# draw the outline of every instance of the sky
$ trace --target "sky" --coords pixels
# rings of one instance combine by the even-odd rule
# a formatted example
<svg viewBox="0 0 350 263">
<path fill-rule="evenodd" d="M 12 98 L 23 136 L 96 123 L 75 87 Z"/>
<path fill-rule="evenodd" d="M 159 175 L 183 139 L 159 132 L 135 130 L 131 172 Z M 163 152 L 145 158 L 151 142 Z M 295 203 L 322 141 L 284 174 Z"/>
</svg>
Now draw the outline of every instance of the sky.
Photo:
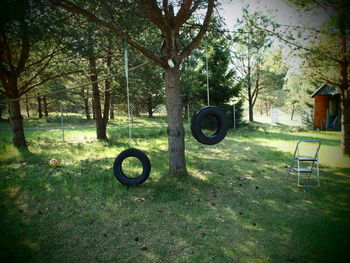
<svg viewBox="0 0 350 263">
<path fill-rule="evenodd" d="M 314 10 L 313 12 L 306 14 L 301 14 L 296 11 L 294 7 L 287 4 L 286 1 L 280 0 L 219 0 L 219 2 L 223 3 L 221 8 L 219 11 L 220 15 L 225 18 L 227 24 L 230 30 L 232 30 L 237 18 L 241 17 L 242 13 L 242 8 L 249 5 L 249 10 L 254 11 L 260 11 L 272 18 L 278 23 L 282 24 L 291 25 L 298 25 L 307 24 L 311 26 L 319 26 L 327 18 L 325 14 L 322 10 Z"/>
<path fill-rule="evenodd" d="M 300 26 L 307 25 L 311 27 L 319 27 L 328 18 L 325 12 L 319 9 L 306 13 L 300 13 L 292 6 L 285 1 L 281 0 L 219 0 L 222 4 L 221 8 L 218 10 L 221 17 L 223 17 L 229 30 L 233 30 L 238 18 L 241 18 L 242 14 L 242 8 L 249 6 L 250 12 L 259 11 L 271 18 L 279 24 L 286 25 L 295 25 Z M 287 60 L 286 62 L 292 67 L 291 72 L 293 69 L 298 70 L 301 60 L 293 55 L 290 48 L 282 43 L 277 39 L 275 38 L 274 47 L 280 46 Z"/>
</svg>

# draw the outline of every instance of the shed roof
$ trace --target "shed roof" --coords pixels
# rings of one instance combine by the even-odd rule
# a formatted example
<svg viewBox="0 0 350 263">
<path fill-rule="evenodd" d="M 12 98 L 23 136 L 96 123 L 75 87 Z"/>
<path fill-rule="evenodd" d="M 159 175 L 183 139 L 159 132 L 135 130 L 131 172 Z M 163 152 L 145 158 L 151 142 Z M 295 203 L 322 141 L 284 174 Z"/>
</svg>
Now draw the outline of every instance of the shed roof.
<svg viewBox="0 0 350 263">
<path fill-rule="evenodd" d="M 311 98 L 313 98 L 317 95 L 335 95 L 340 94 L 339 88 L 338 87 L 330 86 L 326 84 L 321 86 L 310 95 Z"/>
</svg>

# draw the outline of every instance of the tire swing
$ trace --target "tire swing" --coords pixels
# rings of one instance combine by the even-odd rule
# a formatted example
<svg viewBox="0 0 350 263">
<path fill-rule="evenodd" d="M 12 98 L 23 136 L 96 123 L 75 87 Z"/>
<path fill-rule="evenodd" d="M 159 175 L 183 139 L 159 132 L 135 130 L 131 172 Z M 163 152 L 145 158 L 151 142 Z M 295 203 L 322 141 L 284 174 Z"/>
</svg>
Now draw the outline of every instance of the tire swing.
<svg viewBox="0 0 350 263">
<path fill-rule="evenodd" d="M 125 185 L 132 186 L 141 184 L 147 180 L 150 174 L 151 168 L 151 163 L 149 159 L 145 153 L 138 149 L 133 148 L 128 148 L 120 153 L 116 158 L 113 165 L 113 171 L 116 178 L 119 182 Z M 135 177 L 129 177 L 123 170 L 122 165 L 125 160 L 130 157 L 138 158 L 142 165 L 142 173 Z M 131 130 L 131 118 L 130 97 L 128 75 L 128 55 L 127 44 L 125 43 L 124 51 L 125 73 L 126 78 L 127 98 L 128 111 L 129 131 L 129 147 L 130 147 L 132 135 Z"/>
<path fill-rule="evenodd" d="M 203 144 L 209 145 L 213 145 L 218 143 L 222 141 L 225 137 L 227 133 L 228 129 L 228 124 L 227 119 L 223 112 L 217 107 L 211 106 L 207 106 L 202 108 L 192 117 L 191 124 L 191 130 L 192 134 L 197 141 Z M 215 132 L 211 135 L 205 135 L 202 130 L 201 124 L 203 120 L 207 119 L 209 117 L 216 119 L 218 126 Z"/>
<path fill-rule="evenodd" d="M 191 126 L 190 126 L 193 137 L 199 142 L 203 144 L 209 145 L 213 145 L 218 143 L 222 141 L 225 137 L 227 133 L 228 129 L 228 123 L 227 119 L 225 115 L 219 108 L 214 106 L 210 106 L 209 87 L 208 59 L 207 40 L 206 42 L 206 61 L 207 83 L 207 100 L 208 106 L 202 107 L 199 111 L 195 113 L 191 120 Z M 211 135 L 207 135 L 203 133 L 201 125 L 203 120 L 208 119 L 208 117 L 216 120 L 218 126 L 215 132 Z"/>
</svg>

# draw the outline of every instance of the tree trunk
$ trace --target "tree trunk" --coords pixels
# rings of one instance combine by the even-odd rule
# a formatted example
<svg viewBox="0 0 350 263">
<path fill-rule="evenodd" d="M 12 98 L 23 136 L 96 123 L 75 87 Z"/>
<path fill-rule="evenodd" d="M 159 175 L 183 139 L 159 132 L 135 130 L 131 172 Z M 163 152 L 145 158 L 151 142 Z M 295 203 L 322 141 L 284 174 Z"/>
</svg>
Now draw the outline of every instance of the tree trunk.
<svg viewBox="0 0 350 263">
<path fill-rule="evenodd" d="M 88 98 L 84 99 L 84 105 L 86 117 L 87 120 L 90 120 L 91 119 L 90 115 L 89 104 Z"/>
<path fill-rule="evenodd" d="M 341 134 L 342 132 L 341 140 L 341 144 L 342 152 L 344 156 L 349 156 L 350 158 L 350 102 L 349 93 L 346 89 L 345 91 L 341 90 Z"/>
<path fill-rule="evenodd" d="M 115 96 L 114 92 L 112 92 L 110 102 L 110 119 L 114 119 L 115 118 L 114 111 L 115 100 Z"/>
<path fill-rule="evenodd" d="M 253 108 L 253 104 L 251 100 L 248 101 L 249 107 L 249 121 L 252 122 L 254 121 L 253 115 L 254 111 Z"/>
<path fill-rule="evenodd" d="M 111 86 L 111 81 L 108 79 L 106 79 L 105 82 L 104 102 L 103 117 L 103 123 L 105 131 L 108 123 L 109 116 L 110 106 L 111 95 L 110 97 L 111 91 L 110 92 Z M 112 63 L 112 45 L 111 38 L 109 38 L 108 41 L 108 51 L 106 65 L 110 73 L 111 71 L 112 73 L 112 67 L 111 69 Z"/>
<path fill-rule="evenodd" d="M 110 103 L 111 103 L 109 107 L 109 118 L 112 120 L 114 120 L 114 105 L 113 92 L 112 95 Z"/>
<path fill-rule="evenodd" d="M 95 107 L 94 99 L 92 96 L 92 110 L 93 120 L 96 120 Z"/>
<path fill-rule="evenodd" d="M 26 93 L 26 98 L 25 102 L 26 108 L 27 117 L 30 118 L 29 107 L 28 95 Z"/>
<path fill-rule="evenodd" d="M 39 96 L 37 97 L 38 109 L 38 115 L 41 120 L 43 116 L 42 112 L 41 101 L 41 97 Z"/>
<path fill-rule="evenodd" d="M 106 128 L 108 123 L 110 107 L 110 81 L 108 80 L 105 81 L 105 86 L 104 103 L 103 118 L 103 122 L 105 126 L 105 130 Z"/>
<path fill-rule="evenodd" d="M 350 97 L 348 73 L 349 65 L 347 45 L 348 39 L 347 40 L 346 24 L 346 20 L 348 12 L 346 6 L 346 0 L 341 0 L 340 2 L 339 27 L 339 43 L 340 41 L 339 58 L 340 86 L 339 85 L 341 96 L 341 112 L 342 110 L 341 123 L 342 135 L 341 142 L 342 152 L 344 156 L 350 156 Z"/>
<path fill-rule="evenodd" d="M 23 126 L 23 118 L 21 114 L 20 106 L 20 102 L 18 101 L 10 101 L 9 103 L 10 123 L 13 137 L 12 138 L 13 143 L 16 148 L 27 148 L 27 144 L 25 138 Z"/>
<path fill-rule="evenodd" d="M 152 95 L 150 95 L 147 101 L 147 106 L 148 116 L 149 118 L 153 118 L 153 106 Z"/>
<path fill-rule="evenodd" d="M 168 136 L 169 166 L 169 170 L 170 174 L 174 175 L 187 174 L 186 167 L 185 159 L 185 155 L 184 148 L 185 150 L 184 134 L 183 121 L 182 102 L 180 94 L 180 72 L 179 67 L 177 64 L 174 68 L 170 69 L 165 69 L 165 85 L 167 116 L 168 126 L 167 130 Z"/>
<path fill-rule="evenodd" d="M 252 122 L 254 121 L 253 116 L 253 100 L 252 91 L 251 74 L 250 57 L 250 55 L 248 55 L 248 63 L 247 72 L 248 70 L 247 77 L 247 91 L 248 99 L 249 117 L 249 121 Z M 251 53 L 249 52 L 248 52 L 249 54 Z"/>
<path fill-rule="evenodd" d="M 293 120 L 294 114 L 294 110 L 295 106 L 296 105 L 292 104 L 292 108 L 291 117 L 291 122 Z"/>
<path fill-rule="evenodd" d="M 101 109 L 100 94 L 98 85 L 97 81 L 96 60 L 93 56 L 89 58 L 90 70 L 90 78 L 91 82 L 95 82 L 92 84 L 93 94 L 93 110 L 94 108 L 96 127 L 97 139 L 101 140 L 105 140 L 107 139 L 106 132 L 106 127 L 103 122 Z"/>
<path fill-rule="evenodd" d="M 47 103 L 46 96 L 43 96 L 44 110 L 45 117 L 48 117 L 48 107 Z"/>
</svg>

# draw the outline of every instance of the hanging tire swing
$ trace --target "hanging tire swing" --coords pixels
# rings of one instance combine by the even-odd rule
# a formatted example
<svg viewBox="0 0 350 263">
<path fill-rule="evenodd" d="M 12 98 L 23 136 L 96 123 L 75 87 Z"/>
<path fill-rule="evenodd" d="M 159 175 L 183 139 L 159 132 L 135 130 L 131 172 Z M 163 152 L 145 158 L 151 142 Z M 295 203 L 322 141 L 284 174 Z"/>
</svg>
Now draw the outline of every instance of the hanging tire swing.
<svg viewBox="0 0 350 263">
<path fill-rule="evenodd" d="M 206 40 L 205 50 L 206 48 L 206 60 L 205 62 L 206 66 L 207 90 L 207 100 L 208 106 L 202 108 L 192 117 L 191 122 L 191 126 L 190 126 L 192 134 L 197 141 L 203 144 L 209 145 L 213 145 L 218 143 L 222 141 L 225 137 L 227 133 L 228 129 L 228 123 L 227 119 L 225 115 L 218 107 L 210 106 L 209 77 L 208 54 L 208 43 Z M 206 121 L 207 123 L 211 121 L 210 119 L 214 119 L 217 123 L 217 127 L 214 133 L 210 135 L 204 134 L 202 128 L 202 122 Z"/>
<path fill-rule="evenodd" d="M 150 174 L 151 166 L 150 160 L 149 159 L 145 153 L 140 150 L 133 148 L 129 148 L 120 153 L 117 157 L 114 162 L 113 168 L 114 174 L 117 180 L 123 184 L 126 185 L 131 186 L 141 184 L 147 180 Z M 136 177 L 129 177 L 123 170 L 122 165 L 124 160 L 129 157 L 134 157 L 138 159 L 141 163 L 142 165 L 142 173 Z"/>
<path fill-rule="evenodd" d="M 228 129 L 228 124 L 227 119 L 225 115 L 219 108 L 212 106 L 207 106 L 202 108 L 192 117 L 191 124 L 191 130 L 192 134 L 197 141 L 203 144 L 209 145 L 213 145 L 218 143 L 222 141 L 225 137 L 227 133 Z M 205 135 L 202 130 L 202 124 L 203 120 L 210 118 L 214 118 L 217 123 L 217 127 L 215 131 L 212 135 Z"/>
<path fill-rule="evenodd" d="M 120 153 L 116 158 L 113 165 L 113 171 L 116 178 L 119 182 L 125 185 L 133 186 L 141 184 L 147 180 L 150 174 L 151 168 L 151 163 L 149 159 L 145 153 L 140 150 L 134 148 L 128 148 Z M 135 157 L 141 162 L 142 166 L 142 173 L 135 177 L 129 177 L 123 170 L 123 165 L 122 165 L 126 158 L 130 157 Z M 128 52 L 127 45 L 125 42 L 124 51 L 125 73 L 126 80 L 127 102 L 128 107 L 129 137 L 129 147 L 130 147 L 132 139 L 131 124 L 131 118 L 130 97 L 128 75 Z"/>
</svg>

